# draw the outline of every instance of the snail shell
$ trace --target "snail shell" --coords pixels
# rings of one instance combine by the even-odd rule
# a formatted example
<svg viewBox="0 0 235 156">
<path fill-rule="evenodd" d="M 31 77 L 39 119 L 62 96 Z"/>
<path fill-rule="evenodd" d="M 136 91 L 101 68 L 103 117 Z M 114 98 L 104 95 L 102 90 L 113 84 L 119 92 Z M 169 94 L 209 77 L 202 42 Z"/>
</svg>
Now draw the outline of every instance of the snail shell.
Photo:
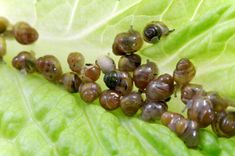
<svg viewBox="0 0 235 156">
<path fill-rule="evenodd" d="M 91 103 L 98 98 L 101 93 L 101 88 L 97 83 L 93 82 L 91 82 L 82 84 L 81 85 L 79 88 L 80 95 L 81 99 L 87 103 Z"/>
</svg>

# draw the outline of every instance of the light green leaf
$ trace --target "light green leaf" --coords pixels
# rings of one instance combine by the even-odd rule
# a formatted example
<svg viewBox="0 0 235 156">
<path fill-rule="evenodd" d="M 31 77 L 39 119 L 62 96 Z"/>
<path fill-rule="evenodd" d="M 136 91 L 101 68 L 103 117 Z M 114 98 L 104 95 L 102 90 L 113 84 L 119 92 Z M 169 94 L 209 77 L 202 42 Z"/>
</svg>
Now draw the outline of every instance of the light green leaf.
<svg viewBox="0 0 235 156">
<path fill-rule="evenodd" d="M 161 155 L 234 155 L 234 138 L 218 138 L 209 130 L 202 130 L 200 136 L 201 140 L 198 149 L 188 149 L 180 139 L 167 128 L 158 123 L 148 123 L 141 121 L 137 115 L 131 118 L 125 116 L 120 110 L 109 112 L 100 107 L 97 100 L 94 104 L 88 105 L 81 100 L 78 94 L 70 94 L 63 90 L 60 86 L 50 83 L 37 74 L 24 75 L 11 67 L 11 58 L 22 50 L 30 50 L 35 51 L 37 57 L 47 54 L 52 54 L 58 57 L 63 66 L 64 72 L 69 70 L 66 61 L 67 55 L 73 51 L 80 51 L 86 56 L 86 62 L 94 62 L 99 55 L 111 53 L 111 45 L 116 34 L 128 30 L 131 25 L 141 32 L 147 23 L 154 20 L 162 20 L 171 28 L 177 29 L 174 32 L 156 44 L 152 45 L 146 43 L 139 53 L 144 58 L 152 59 L 158 64 L 161 73 L 172 73 L 179 58 L 186 57 L 190 58 L 197 68 L 197 74 L 193 82 L 202 84 L 208 90 L 216 90 L 226 97 L 235 98 L 234 68 L 235 48 L 235 5 L 233 0 L 138 0 L 43 0 L 12 0 L 8 1 L 0 0 L 0 15 L 5 16 L 13 23 L 23 20 L 29 22 L 38 29 L 40 36 L 39 40 L 34 44 L 29 46 L 23 46 L 12 40 L 8 40 L 8 52 L 5 58 L 6 64 L 0 64 L 0 73 L 1 77 L 0 88 L 0 155 L 24 155 L 29 156 L 66 155 Z M 180 112 L 184 106 L 178 98 L 173 98 L 169 104 L 169 110 Z M 116 60 L 119 58 L 111 54 Z M 104 87 L 102 80 L 98 80 Z"/>
</svg>

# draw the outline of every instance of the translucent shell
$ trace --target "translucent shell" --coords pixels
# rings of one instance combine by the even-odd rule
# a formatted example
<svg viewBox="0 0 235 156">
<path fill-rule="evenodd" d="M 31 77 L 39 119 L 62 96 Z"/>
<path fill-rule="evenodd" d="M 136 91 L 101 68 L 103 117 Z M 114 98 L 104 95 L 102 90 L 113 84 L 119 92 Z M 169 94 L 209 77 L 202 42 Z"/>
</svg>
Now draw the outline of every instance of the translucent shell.
<svg viewBox="0 0 235 156">
<path fill-rule="evenodd" d="M 100 101 L 101 106 L 107 110 L 113 110 L 119 107 L 120 105 L 120 96 L 121 98 L 120 94 L 115 91 L 111 90 L 105 90 L 107 91 L 103 91 L 99 98 L 99 103 Z"/>
<path fill-rule="evenodd" d="M 166 126 L 172 131 L 176 133 L 185 143 L 188 147 L 197 147 L 197 146 L 199 143 L 199 128 L 197 122 L 190 120 L 185 119 L 182 115 L 175 113 L 169 112 L 165 112 L 161 117 L 161 122 Z"/>
<path fill-rule="evenodd" d="M 120 103 L 122 111 L 128 116 L 133 116 L 139 109 L 142 106 L 143 102 L 143 101 L 140 93 L 136 92 L 131 92 L 131 93 L 127 95 L 122 97 L 121 99 L 121 103 Z"/>
<path fill-rule="evenodd" d="M 192 103 L 188 104 L 188 108 L 187 115 L 188 113 L 188 118 L 197 122 L 199 126 L 203 128 L 208 126 L 209 125 L 213 122 L 215 116 L 215 112 L 214 112 L 212 103 L 211 102 L 208 98 L 202 96 L 200 97 L 194 98 L 192 101 Z"/>
<path fill-rule="evenodd" d="M 113 52 L 116 55 L 124 55 L 133 53 L 141 49 L 141 48 L 143 44 L 143 40 L 139 32 L 135 31 L 134 29 L 130 28 L 131 29 L 127 32 L 120 33 L 115 37 L 114 42 L 112 46 Z"/>
<path fill-rule="evenodd" d="M 126 95 L 130 93 L 132 90 L 133 86 L 133 82 L 130 74 L 127 72 L 118 71 L 116 70 L 117 71 L 112 71 L 108 73 L 106 73 L 104 77 L 104 81 L 107 87 L 111 89 L 111 90 L 115 90 L 116 91 L 122 95 Z"/>
<path fill-rule="evenodd" d="M 41 57 L 36 60 L 36 65 L 37 71 L 41 73 L 46 79 L 53 82 L 57 82 L 61 77 L 62 75 L 62 71 L 61 66 L 59 61 L 55 56 L 51 55 L 46 55 L 42 57 Z"/>
<path fill-rule="evenodd" d="M 152 101 L 164 101 L 170 97 L 173 93 L 174 89 L 174 81 L 172 76 L 168 74 L 162 74 L 164 75 L 160 75 L 158 78 L 151 81 L 146 88 L 146 93 L 147 99 L 151 100 Z"/>
<path fill-rule="evenodd" d="M 79 88 L 82 82 L 82 81 L 76 73 L 72 72 L 67 72 L 69 73 L 65 73 L 62 75 L 61 82 L 63 85 L 63 86 L 67 91 L 72 93 L 80 91 L 79 90 Z"/>
<path fill-rule="evenodd" d="M 85 63 L 85 59 L 83 55 L 81 53 L 77 52 L 73 52 L 69 54 L 67 59 L 67 63 L 68 63 L 71 70 L 77 73 L 80 73 L 82 68 L 83 67 Z"/>
<path fill-rule="evenodd" d="M 151 80 L 153 80 L 158 73 L 158 69 L 156 64 L 153 62 L 147 61 L 147 63 L 145 64 L 143 64 L 136 68 L 134 72 L 133 73 L 133 79 L 136 87 L 143 91 L 147 86 Z"/>
<path fill-rule="evenodd" d="M 19 22 L 15 24 L 13 28 L 13 33 L 15 37 L 16 40 L 20 43 L 25 45 L 30 44 L 31 44 L 37 40 L 39 36 L 38 32 L 32 27 L 27 23 L 25 22 Z"/>
<path fill-rule="evenodd" d="M 81 99 L 87 103 L 91 103 L 99 97 L 101 93 L 101 88 L 97 83 L 93 82 L 88 82 L 90 83 L 85 83 L 80 86 L 79 89 Z"/>
<path fill-rule="evenodd" d="M 141 118 L 146 121 L 157 120 L 159 120 L 160 119 L 162 114 L 168 110 L 168 107 L 166 103 L 162 101 L 149 101 L 144 104 L 142 109 Z"/>
<path fill-rule="evenodd" d="M 190 60 L 186 58 L 182 58 L 184 59 L 180 59 L 177 64 L 173 74 L 174 79 L 178 86 L 182 87 L 183 86 L 190 82 L 194 77 L 196 73 L 196 70 L 194 66 Z"/>
<path fill-rule="evenodd" d="M 235 112 L 219 112 L 218 114 L 217 112 L 214 122 L 212 124 L 212 128 L 215 133 L 219 136 L 226 137 L 231 137 L 235 135 Z"/>
<path fill-rule="evenodd" d="M 100 57 L 96 60 L 96 63 L 100 68 L 104 74 L 112 71 L 116 69 L 116 66 L 114 60 L 108 56 L 105 55 Z"/>
<path fill-rule="evenodd" d="M 139 65 L 140 67 L 141 61 L 141 57 L 139 55 L 135 54 L 130 54 L 132 55 L 125 55 L 120 57 L 118 64 L 118 69 L 121 71 L 133 72 Z"/>
<path fill-rule="evenodd" d="M 23 70 L 27 72 L 28 73 L 34 73 L 32 72 L 36 71 L 36 59 L 33 53 L 31 52 L 23 51 L 21 52 L 16 56 L 12 59 L 12 65 L 18 70 Z"/>
</svg>

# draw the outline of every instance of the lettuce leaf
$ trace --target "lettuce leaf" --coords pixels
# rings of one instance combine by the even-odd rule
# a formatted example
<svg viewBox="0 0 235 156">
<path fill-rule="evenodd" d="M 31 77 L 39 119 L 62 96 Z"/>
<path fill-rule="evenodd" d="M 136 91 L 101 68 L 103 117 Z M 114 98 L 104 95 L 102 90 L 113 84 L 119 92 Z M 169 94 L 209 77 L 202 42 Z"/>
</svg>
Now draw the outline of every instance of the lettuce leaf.
<svg viewBox="0 0 235 156">
<path fill-rule="evenodd" d="M 167 128 L 159 123 L 147 123 L 140 120 L 138 116 L 128 118 L 119 110 L 109 112 L 100 107 L 97 101 L 89 105 L 80 100 L 79 94 L 72 94 L 68 93 L 58 86 L 47 81 L 37 74 L 24 75 L 11 67 L 11 58 L 22 50 L 31 50 L 35 52 L 37 57 L 47 54 L 52 54 L 58 57 L 62 64 L 64 72 L 69 71 L 66 58 L 71 51 L 80 51 L 86 56 L 86 62 L 94 62 L 99 55 L 110 53 L 113 58 L 119 59 L 111 54 L 111 45 L 116 34 L 128 30 L 131 24 L 136 29 L 141 31 L 147 22 L 155 20 L 162 20 L 171 28 L 176 28 L 175 32 L 153 45 L 145 43 L 140 53 L 143 58 L 153 60 L 158 64 L 161 73 L 172 73 L 175 65 L 180 57 L 189 57 L 197 67 L 197 74 L 193 82 L 202 84 L 208 90 L 215 90 L 229 98 L 235 98 L 235 85 L 233 77 L 235 76 L 234 60 L 235 56 L 235 8 L 234 1 L 212 0 L 124 0 L 49 0 L 24 0 L 13 0 L 9 1 L 0 1 L 0 15 L 8 18 L 12 23 L 23 20 L 33 25 L 39 30 L 40 38 L 35 44 L 28 46 L 19 45 L 16 41 L 8 39 L 8 52 L 5 58 L 6 63 L 0 64 L 0 155 L 8 156 L 23 155 L 29 156 L 66 155 L 74 156 L 79 155 L 180 155 L 234 155 L 235 136 L 229 139 L 216 137 L 209 129 L 201 130 L 199 147 L 195 149 L 188 149 L 180 139 Z M 174 98 L 169 104 L 169 110 L 180 112 L 184 106 L 178 99 Z M 99 83 L 103 84 L 100 79 Z"/>
</svg>

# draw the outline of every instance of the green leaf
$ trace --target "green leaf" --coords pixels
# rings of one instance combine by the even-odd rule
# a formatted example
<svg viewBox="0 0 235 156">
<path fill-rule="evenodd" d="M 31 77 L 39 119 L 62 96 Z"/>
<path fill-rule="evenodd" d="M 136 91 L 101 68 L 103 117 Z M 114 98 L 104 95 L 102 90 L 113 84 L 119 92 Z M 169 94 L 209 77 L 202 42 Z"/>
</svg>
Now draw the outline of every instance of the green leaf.
<svg viewBox="0 0 235 156">
<path fill-rule="evenodd" d="M 52 54 L 58 57 L 63 66 L 64 72 L 69 71 L 66 61 L 67 55 L 73 51 L 80 51 L 86 56 L 86 62 L 94 62 L 99 55 L 111 53 L 111 45 L 116 34 L 128 30 L 131 25 L 141 32 L 147 23 L 154 20 L 162 20 L 171 28 L 177 29 L 155 45 L 145 43 L 140 53 L 144 59 L 153 59 L 158 65 L 161 73 L 172 73 L 179 58 L 186 57 L 190 58 L 197 68 L 197 73 L 193 82 L 202 84 L 208 90 L 215 90 L 229 98 L 235 98 L 235 85 L 234 81 L 235 71 L 234 64 L 235 52 L 235 5 L 233 0 L 224 1 L 220 0 L 118 0 L 35 0 L 24 0 L 13 0 L 9 1 L 0 1 L 0 16 L 6 16 L 12 23 L 23 20 L 29 22 L 39 30 L 40 38 L 35 44 L 28 46 L 19 45 L 13 38 L 8 40 L 8 52 L 5 58 L 6 64 L 0 64 L 0 148 L 0 155 L 6 156 L 23 155 L 31 156 L 62 155 L 166 155 L 234 155 L 234 138 L 217 138 L 210 130 L 206 129 L 200 132 L 200 146 L 196 149 L 188 149 L 180 139 L 167 128 L 158 123 L 148 123 L 141 121 L 137 115 L 131 118 L 127 117 L 119 110 L 108 112 L 98 105 L 98 101 L 89 105 L 83 102 L 78 95 L 68 93 L 58 86 L 47 81 L 38 74 L 24 75 L 11 67 L 11 58 L 22 50 L 30 50 L 35 51 L 37 57 L 47 54 Z M 180 112 L 184 106 L 178 98 L 173 98 L 169 104 L 169 110 Z M 98 80 L 104 87 L 102 80 Z M 111 54 L 112 58 L 119 59 Z"/>
</svg>

